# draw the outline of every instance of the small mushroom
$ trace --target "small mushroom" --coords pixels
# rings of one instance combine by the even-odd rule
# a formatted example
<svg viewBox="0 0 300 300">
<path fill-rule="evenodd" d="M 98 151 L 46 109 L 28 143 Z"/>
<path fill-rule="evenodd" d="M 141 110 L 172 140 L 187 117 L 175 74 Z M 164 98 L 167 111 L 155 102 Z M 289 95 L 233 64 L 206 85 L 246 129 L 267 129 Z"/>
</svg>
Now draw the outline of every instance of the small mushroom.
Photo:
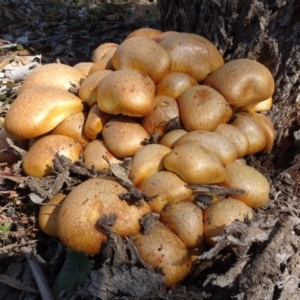
<svg viewBox="0 0 300 300">
<path fill-rule="evenodd" d="M 161 268 L 165 278 L 167 287 L 179 282 L 185 278 L 191 270 L 192 264 L 192 260 L 188 250 L 178 236 L 173 233 L 173 232 L 160 222 L 156 221 L 154 226 L 148 234 L 139 233 L 133 237 L 133 241 L 142 259 L 148 264 L 154 268 Z"/>
<path fill-rule="evenodd" d="M 118 48 L 115 53 L 112 59 L 113 66 L 117 70 L 131 69 L 136 70 L 142 73 L 148 75 L 152 79 L 154 83 L 157 83 L 168 73 L 171 66 L 171 58 L 168 52 L 159 44 L 150 38 L 145 37 L 141 36 L 136 36 L 125 40 Z"/>
<path fill-rule="evenodd" d="M 121 116 L 110 119 L 105 125 L 102 130 L 102 136 L 108 148 L 116 157 L 121 158 L 128 157 L 132 156 L 135 152 L 144 146 L 143 141 L 149 137 L 149 135 L 146 131 L 141 125 L 131 118 L 125 116 Z"/>
<path fill-rule="evenodd" d="M 208 74 L 222 66 L 224 64 L 222 56 L 215 46 L 210 41 L 199 35 L 188 33 L 180 33 L 176 34 L 172 34 L 164 38 L 159 44 L 168 51 L 172 59 L 171 72 L 181 72 L 189 75 L 199 82 L 203 81 L 208 75 Z"/>
<path fill-rule="evenodd" d="M 185 182 L 178 176 L 175 173 L 167 171 L 159 171 L 146 178 L 138 184 L 138 188 L 142 191 L 149 197 L 153 197 L 149 203 L 152 211 L 156 213 L 160 213 L 166 204 L 170 203 L 176 203 L 180 201 L 188 199 L 192 194 L 192 190 L 187 188 Z"/>
<path fill-rule="evenodd" d="M 168 96 L 175 99 L 183 92 L 190 87 L 197 85 L 198 85 L 198 82 L 192 77 L 184 73 L 176 72 L 171 72 L 166 75 L 157 85 L 157 95 L 163 95 Z"/>
<path fill-rule="evenodd" d="M 155 85 L 151 79 L 151 78 L 135 70 L 118 70 L 104 77 L 99 83 L 97 93 L 97 102 L 100 109 L 107 113 L 116 115 L 121 114 L 129 116 L 140 117 L 147 115 L 153 110 L 155 103 L 153 99 L 155 94 Z"/>
<path fill-rule="evenodd" d="M 217 128 L 219 124 L 223 123 L 227 123 L 230 119 L 232 115 L 232 110 L 230 106 L 222 95 L 213 89 L 207 86 L 202 85 L 198 85 L 189 88 L 177 97 L 177 102 L 179 107 L 180 115 L 181 120 L 184 126 L 188 131 L 201 130 L 213 131 Z"/>
<path fill-rule="evenodd" d="M 24 171 L 27 175 L 36 177 L 41 178 L 47 175 L 53 174 L 52 165 L 53 167 L 53 161 L 56 153 L 64 156 L 68 158 L 73 162 L 79 159 L 81 152 L 82 154 L 83 149 L 79 142 L 67 136 L 61 135 L 46 135 L 34 143 L 29 150 L 25 156 L 22 165 Z"/>
<path fill-rule="evenodd" d="M 142 180 L 148 177 L 157 172 L 165 169 L 164 164 L 164 159 L 165 155 L 171 151 L 171 149 L 165 146 L 157 144 L 150 144 L 146 145 L 140 149 L 133 155 L 130 168 L 129 177 L 132 181 L 135 186 L 139 184 Z"/>
<path fill-rule="evenodd" d="M 203 210 L 204 228 L 204 235 L 206 242 L 212 246 L 217 243 L 212 239 L 215 237 L 224 235 L 224 228 L 229 225 L 235 220 L 244 221 L 246 218 L 251 219 L 253 218 L 253 213 L 252 209 L 242 202 L 236 199 L 228 198 L 224 198 L 212 203 L 207 207 Z"/>
<path fill-rule="evenodd" d="M 219 185 L 227 187 L 241 189 L 247 192 L 243 195 L 230 195 L 230 197 L 235 198 L 243 202 L 248 206 L 254 208 L 258 208 L 263 206 L 267 203 L 269 199 L 270 185 L 268 181 L 264 175 L 254 168 L 244 164 L 233 162 L 225 167 L 226 177 L 224 181 Z"/>
<path fill-rule="evenodd" d="M 225 170 L 221 162 L 218 158 L 215 153 L 200 145 L 195 143 L 185 143 L 178 146 L 175 146 L 172 151 L 165 156 L 164 161 L 165 168 L 169 171 L 173 172 L 179 176 L 184 181 L 188 184 L 211 184 L 220 182 L 225 179 Z"/>
</svg>

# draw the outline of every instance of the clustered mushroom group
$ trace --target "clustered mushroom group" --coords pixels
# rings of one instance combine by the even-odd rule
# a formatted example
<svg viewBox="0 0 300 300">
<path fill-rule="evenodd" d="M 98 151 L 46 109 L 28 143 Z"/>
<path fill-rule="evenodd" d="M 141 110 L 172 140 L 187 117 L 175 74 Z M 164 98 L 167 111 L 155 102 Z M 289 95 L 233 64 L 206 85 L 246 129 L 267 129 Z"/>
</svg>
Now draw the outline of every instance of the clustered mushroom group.
<svg viewBox="0 0 300 300">
<path fill-rule="evenodd" d="M 225 63 L 217 48 L 208 40 L 196 34 L 160 31 L 155 29 L 144 28 L 134 31 L 119 45 L 112 43 L 101 44 L 94 52 L 93 62 L 77 64 L 73 67 L 57 63 L 47 64 L 37 68 L 27 76 L 6 116 L 0 139 L 4 149 L 7 136 L 17 143 L 28 143 L 28 151 L 22 163 L 23 170 L 28 175 L 40 178 L 52 174 L 53 159 L 56 153 L 66 156 L 74 162 L 81 158 L 87 167 L 96 170 L 109 170 L 109 164 L 121 163 L 124 158 L 132 157 L 127 176 L 135 186 L 152 200 L 138 204 L 119 199 L 119 195 L 128 191 L 115 178 L 106 176 L 90 179 L 78 185 L 68 194 L 58 194 L 47 202 L 53 204 L 40 207 L 39 226 L 47 233 L 60 239 L 67 247 L 93 255 L 98 254 L 107 235 L 97 222 L 103 215 L 114 214 L 118 217 L 112 228 L 121 237 L 131 236 L 143 260 L 152 266 L 163 268 L 167 287 L 185 278 L 191 269 L 193 259 L 192 252 L 202 247 L 203 243 L 214 245 L 214 237 L 222 235 L 226 226 L 236 219 L 253 218 L 253 210 L 267 204 L 270 187 L 267 179 L 258 171 L 246 163 L 245 156 L 259 152 L 270 152 L 274 141 L 274 128 L 270 119 L 260 112 L 270 110 L 275 86 L 273 77 L 267 68 L 256 60 L 238 59 Z M 193 192 L 188 186 L 206 184 L 245 190 L 243 195 L 230 195 L 226 198 L 216 199 L 203 210 L 196 204 Z M 140 218 L 152 211 L 160 216 L 153 229 L 147 235 L 141 232 Z M 0 159 L 12 164 L 16 159 L 13 153 L 5 152 Z M 152 136 L 156 136 L 157 143 L 149 142 Z M 175 119 L 177 126 L 170 126 Z"/>
</svg>

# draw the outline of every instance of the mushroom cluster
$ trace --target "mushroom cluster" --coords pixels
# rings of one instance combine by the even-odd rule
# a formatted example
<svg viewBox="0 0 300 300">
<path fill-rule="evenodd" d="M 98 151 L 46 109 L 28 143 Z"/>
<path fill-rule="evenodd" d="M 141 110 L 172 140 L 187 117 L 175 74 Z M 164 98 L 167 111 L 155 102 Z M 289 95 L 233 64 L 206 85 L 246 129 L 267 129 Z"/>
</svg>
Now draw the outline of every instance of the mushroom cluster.
<svg viewBox="0 0 300 300">
<path fill-rule="evenodd" d="M 56 63 L 45 65 L 34 70 L 25 80 L 16 100 L 12 104 L 6 116 L 0 141 L 4 142 L 6 137 L 29 144 L 29 148 L 22 165 L 25 174 L 41 178 L 52 173 L 53 160 L 56 152 L 75 161 L 81 158 L 87 167 L 97 171 L 109 169 L 109 164 L 121 163 L 124 158 L 132 158 L 127 170 L 128 179 L 151 200 L 137 204 L 121 200 L 119 195 L 128 192 L 115 178 L 105 176 L 88 180 L 80 184 L 67 195 L 59 194 L 47 201 L 52 206 L 41 206 L 39 218 L 40 227 L 47 233 L 58 237 L 67 247 L 94 255 L 100 253 L 102 243 L 108 238 L 97 221 L 104 215 L 115 214 L 117 219 L 112 229 L 122 237 L 131 236 L 142 258 L 150 265 L 162 268 L 165 274 L 166 286 L 170 286 L 186 277 L 192 266 L 192 250 L 201 249 L 204 242 L 214 246 L 214 237 L 222 235 L 226 226 L 236 219 L 252 218 L 253 210 L 267 204 L 270 187 L 267 179 L 257 170 L 245 163 L 244 157 L 259 152 L 270 152 L 274 141 L 274 128 L 270 119 L 260 112 L 270 109 L 275 86 L 273 77 L 268 69 L 259 62 L 248 59 L 239 59 L 225 63 L 217 48 L 208 40 L 196 34 L 162 31 L 144 28 L 131 33 L 121 44 L 108 43 L 100 45 L 95 51 L 91 63 L 82 63 L 72 67 Z M 206 184 L 245 190 L 245 195 L 232 194 L 225 198 L 214 201 L 203 210 L 197 204 L 193 192 L 188 186 Z M 141 232 L 140 218 L 151 211 L 161 216 L 148 235 Z M 18 158 L 11 156 L 9 164 Z"/>
</svg>

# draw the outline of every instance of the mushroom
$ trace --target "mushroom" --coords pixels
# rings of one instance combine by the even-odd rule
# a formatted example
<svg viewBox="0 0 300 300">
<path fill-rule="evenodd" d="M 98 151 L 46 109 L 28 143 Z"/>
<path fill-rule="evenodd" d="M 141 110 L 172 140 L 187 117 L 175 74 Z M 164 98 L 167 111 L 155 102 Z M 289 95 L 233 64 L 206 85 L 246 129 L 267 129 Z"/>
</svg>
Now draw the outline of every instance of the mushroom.
<svg viewBox="0 0 300 300">
<path fill-rule="evenodd" d="M 159 171 L 146 178 L 139 183 L 138 188 L 142 191 L 149 197 L 153 197 L 149 203 L 152 211 L 156 213 L 160 213 L 166 204 L 171 203 L 176 203 L 180 201 L 188 199 L 192 194 L 192 190 L 187 188 L 185 182 L 178 176 L 175 173 L 167 171 Z"/>
<path fill-rule="evenodd" d="M 216 90 L 223 95 L 230 105 L 237 107 L 254 104 L 265 100 L 271 97 L 274 93 L 275 85 L 273 77 L 269 70 L 263 65 L 255 60 L 245 59 L 236 59 L 227 63 L 210 74 L 205 81 L 204 84 L 208 85 Z"/>
<path fill-rule="evenodd" d="M 196 130 L 188 133 L 179 138 L 174 144 L 174 148 L 189 143 L 195 143 L 204 147 L 208 149 L 212 152 L 215 153 L 223 165 L 225 166 L 230 163 L 237 159 L 238 153 L 235 144 L 228 138 L 224 135 L 220 133 L 216 132 L 211 132 L 203 130 Z"/>
<path fill-rule="evenodd" d="M 102 130 L 102 136 L 108 148 L 116 157 L 121 158 L 128 157 L 132 156 L 135 152 L 144 146 L 143 141 L 149 137 L 149 135 L 143 127 L 138 123 L 129 117 L 123 116 L 119 116 L 111 119 L 106 123 Z"/>
<path fill-rule="evenodd" d="M 171 72 L 166 75 L 157 85 L 157 95 L 163 95 L 168 96 L 175 99 L 183 92 L 190 87 L 197 85 L 198 85 L 198 82 L 192 77 L 184 73 L 176 72 Z"/>
<path fill-rule="evenodd" d="M 179 138 L 189 132 L 185 131 L 187 130 L 181 129 L 174 129 L 164 134 L 160 140 L 159 139 L 159 144 L 166 146 L 170 148 L 173 148 L 174 146 L 174 144 Z"/>
<path fill-rule="evenodd" d="M 140 36 L 128 38 L 122 43 L 120 45 L 116 51 L 112 59 L 113 66 L 117 70 L 122 70 L 129 69 L 136 70 L 142 73 L 148 75 L 152 79 L 154 83 L 157 83 L 168 73 L 171 66 L 171 58 L 168 52 L 159 44 L 150 38 Z"/>
<path fill-rule="evenodd" d="M 152 112 L 147 115 L 141 119 L 141 124 L 146 130 L 150 135 L 156 133 L 159 137 L 163 136 L 169 123 L 172 119 L 179 118 L 179 109 L 176 100 L 170 97 L 162 95 L 158 95 L 154 97 L 155 106 Z"/>
<path fill-rule="evenodd" d="M 94 104 L 89 111 L 86 122 L 85 121 L 84 127 L 84 131 L 87 137 L 92 140 L 96 139 L 98 135 L 102 130 L 104 126 L 108 121 L 114 117 L 116 116 L 109 114 L 108 114 L 100 110 L 97 104 Z"/>
<path fill-rule="evenodd" d="M 41 178 L 47 175 L 53 174 L 52 168 L 54 159 L 56 154 L 62 155 L 68 158 L 73 162 L 79 159 L 79 157 L 83 149 L 79 142 L 67 136 L 61 135 L 56 135 L 47 135 L 41 138 L 33 144 L 25 156 L 22 165 L 24 171 L 27 175 L 36 177 Z"/>
<path fill-rule="evenodd" d="M 174 147 L 172 151 L 165 156 L 164 161 L 165 168 L 169 171 L 173 172 L 179 176 L 184 181 L 188 184 L 211 184 L 220 182 L 225 179 L 225 170 L 221 162 L 218 158 L 215 153 L 200 145 L 195 143 L 186 143 Z"/>
<path fill-rule="evenodd" d="M 20 95 L 27 90 L 37 87 L 41 86 L 54 87 L 63 89 L 68 91 L 70 89 L 75 87 L 79 88 L 80 82 L 83 77 L 82 72 L 70 66 L 58 63 L 50 63 L 41 66 L 35 69 L 26 77 L 19 90 L 17 95 Z"/>
<path fill-rule="evenodd" d="M 263 206 L 267 203 L 269 199 L 270 185 L 268 181 L 263 174 L 254 168 L 244 164 L 233 162 L 225 167 L 226 177 L 224 181 L 219 184 L 222 186 L 241 189 L 245 191 L 245 195 L 237 195 L 233 194 L 229 197 L 235 198 L 243 202 L 248 206 L 254 208 L 258 208 Z"/>
<path fill-rule="evenodd" d="M 100 45 L 94 50 L 92 60 L 94 64 L 98 63 L 110 49 L 116 49 L 119 45 L 115 43 L 104 43 Z"/>
<path fill-rule="evenodd" d="M 84 163 L 89 169 L 93 169 L 95 171 L 107 171 L 109 170 L 109 166 L 108 162 L 102 157 L 105 156 L 105 157 L 111 164 L 116 163 L 122 163 L 122 161 L 116 158 L 109 150 L 105 144 L 103 140 L 100 140 L 96 139 L 88 144 L 86 148 L 84 149 L 83 154 L 83 159 Z"/>
<path fill-rule="evenodd" d="M 51 198 L 43 202 L 43 203 L 40 207 L 38 218 L 38 222 L 40 227 L 42 231 L 49 235 L 54 237 L 58 237 L 57 228 L 57 218 L 60 207 L 62 203 L 66 196 L 66 194 L 61 193 L 57 193 L 59 194 L 56 194 Z"/>
<path fill-rule="evenodd" d="M 262 150 L 266 153 L 269 153 L 271 150 L 273 146 L 275 139 L 275 131 L 274 126 L 271 120 L 266 116 L 260 113 L 256 113 L 254 112 L 249 114 L 253 117 L 255 121 L 257 121 L 260 125 L 263 130 L 264 133 L 266 138 L 266 145 L 264 149 Z"/>
<path fill-rule="evenodd" d="M 155 94 L 155 85 L 151 79 L 151 78 L 135 70 L 131 70 L 118 70 L 104 77 L 99 83 L 97 93 L 97 102 L 100 109 L 107 113 L 116 115 L 121 114 L 129 116 L 140 117 L 147 115 L 153 110 L 155 103 L 153 99 Z"/>
<path fill-rule="evenodd" d="M 151 28 L 138 28 L 140 29 L 135 30 L 129 34 L 126 38 L 127 39 L 138 36 L 141 36 L 150 38 L 154 38 L 160 36 L 162 33 L 163 32 L 157 29 Z"/>
<path fill-rule="evenodd" d="M 80 112 L 83 110 L 83 105 L 78 97 L 60 88 L 40 86 L 31 89 L 18 96 L 12 104 L 5 117 L 4 126 L 7 132 L 13 137 L 19 139 L 30 139 L 44 134 L 49 132 L 53 129 L 60 123 L 72 114 Z"/>
<path fill-rule="evenodd" d="M 119 236 L 123 237 L 137 234 L 140 230 L 139 220 L 142 216 L 150 211 L 150 209 L 146 202 L 142 201 L 140 205 L 128 202 L 119 198 L 119 194 L 127 193 L 127 189 L 120 185 L 116 180 L 102 177 L 90 179 L 80 184 L 74 188 L 72 190 L 65 199 L 59 211 L 57 225 L 58 235 L 63 244 L 76 251 L 82 251 L 90 255 L 98 254 L 102 247 L 102 243 L 107 240 L 107 236 L 104 230 L 98 223 L 99 219 L 107 215 L 117 215 L 116 223 L 111 227 Z"/>
<path fill-rule="evenodd" d="M 204 240 L 203 225 L 203 213 L 201 209 L 195 204 L 191 202 L 185 201 L 181 201 L 174 204 L 170 204 L 165 207 L 160 214 L 160 221 L 166 225 L 179 237 L 186 247 L 191 248 L 197 248 L 202 245 Z"/>
<path fill-rule="evenodd" d="M 189 131 L 198 130 L 202 130 L 213 131 L 217 128 L 219 124 L 228 122 L 232 115 L 232 110 L 230 106 L 222 95 L 213 89 L 207 86 L 202 85 L 198 85 L 189 88 L 178 96 L 177 101 L 179 107 L 180 115 L 181 120 L 185 128 Z"/>
<path fill-rule="evenodd" d="M 213 238 L 224 235 L 224 228 L 229 225 L 235 220 L 244 221 L 246 218 L 251 219 L 253 218 L 253 213 L 252 209 L 242 202 L 236 199 L 228 198 L 224 198 L 212 203 L 204 209 L 203 213 L 204 225 L 204 235 L 206 242 L 212 246 L 216 244 L 215 240 Z"/>
<path fill-rule="evenodd" d="M 188 250 L 178 236 L 173 233 L 173 232 L 160 222 L 156 221 L 151 231 L 147 234 L 138 233 L 137 235 L 133 237 L 133 241 L 142 259 L 148 264 L 154 268 L 161 268 L 164 274 L 167 288 L 168 287 L 184 279 L 190 271 L 192 266 L 192 260 Z"/>
<path fill-rule="evenodd" d="M 233 120 L 230 124 L 233 125 L 242 131 L 246 136 L 249 142 L 249 146 L 248 150 L 247 155 L 259 152 L 266 148 L 267 144 L 266 136 L 262 127 L 258 121 L 254 119 L 251 115 L 246 113 L 241 112 L 235 114 Z"/>
<path fill-rule="evenodd" d="M 94 63 L 92 62 L 80 62 L 73 66 L 73 68 L 77 69 L 78 70 L 82 73 L 82 77 L 85 78 L 87 78 L 89 73 L 89 71 L 94 65 Z"/>
<path fill-rule="evenodd" d="M 222 56 L 214 45 L 210 41 L 199 35 L 188 33 L 180 33 L 176 34 L 172 34 L 164 38 L 159 44 L 168 51 L 172 59 L 172 65 L 170 71 L 173 72 L 181 72 L 189 75 L 199 82 L 203 81 L 208 75 L 208 74 L 222 66 L 224 64 Z"/>
<path fill-rule="evenodd" d="M 165 155 L 171 151 L 171 149 L 165 146 L 157 144 L 149 144 L 136 151 L 132 158 L 130 168 L 129 177 L 132 181 L 135 186 L 139 184 L 142 180 L 150 176 L 156 172 L 160 171 L 165 169 L 163 160 L 164 160 Z"/>
<path fill-rule="evenodd" d="M 112 73 L 114 71 L 108 70 L 100 70 L 88 76 L 82 83 L 78 91 L 78 97 L 82 100 L 87 102 L 90 108 L 93 104 L 97 103 L 97 87 L 100 81 L 107 75 Z M 91 95 L 94 91 L 95 95 Z"/>
<path fill-rule="evenodd" d="M 249 142 L 247 137 L 244 132 L 237 127 L 231 124 L 227 124 L 223 123 L 221 125 L 220 123 L 215 131 L 215 132 L 219 133 L 231 140 L 234 144 L 236 148 L 238 156 L 236 157 L 241 158 L 243 157 L 249 153 Z"/>
<path fill-rule="evenodd" d="M 96 63 L 94 65 L 89 71 L 89 75 L 101 70 L 114 70 L 114 68 L 112 64 L 112 58 L 117 48 L 110 48 L 101 59 Z"/>
<path fill-rule="evenodd" d="M 86 135 L 84 131 L 84 124 L 88 115 L 84 112 L 79 112 L 74 114 L 73 114 L 64 120 L 50 132 L 50 134 L 63 135 L 68 136 L 74 139 L 80 143 L 85 148 L 90 141 L 90 140 Z"/>
</svg>

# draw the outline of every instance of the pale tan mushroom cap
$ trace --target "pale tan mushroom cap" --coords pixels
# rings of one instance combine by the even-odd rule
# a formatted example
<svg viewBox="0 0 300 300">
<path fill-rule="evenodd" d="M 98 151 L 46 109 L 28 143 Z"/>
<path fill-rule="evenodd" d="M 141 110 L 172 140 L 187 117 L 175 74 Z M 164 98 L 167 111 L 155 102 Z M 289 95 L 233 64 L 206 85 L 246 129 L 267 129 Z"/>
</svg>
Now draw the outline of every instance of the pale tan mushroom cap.
<svg viewBox="0 0 300 300">
<path fill-rule="evenodd" d="M 168 73 L 171 66 L 171 58 L 168 52 L 159 44 L 150 38 L 139 36 L 137 37 L 133 37 L 124 41 L 118 48 L 112 58 L 112 64 L 116 70 L 127 69 L 131 69 L 136 70 L 147 75 L 156 83 L 157 83 Z"/>
<path fill-rule="evenodd" d="M 180 33 L 176 34 L 173 34 L 163 39 L 159 44 L 166 49 L 169 53 L 172 59 L 171 72 L 180 72 L 185 73 L 191 76 L 200 82 L 204 80 L 208 75 L 210 73 L 220 67 L 224 64 L 223 58 L 217 48 L 208 40 L 201 36 L 195 34 L 187 33 Z"/>
<path fill-rule="evenodd" d="M 70 66 L 62 64 L 56 63 L 50 63 L 37 68 L 30 73 L 26 78 L 23 83 L 17 95 L 23 94 L 22 93 L 27 90 L 39 86 L 48 86 L 60 88 L 66 90 L 68 90 L 73 87 L 79 87 L 79 83 L 83 76 L 82 72 Z"/>
<path fill-rule="evenodd" d="M 33 144 L 25 156 L 22 166 L 24 171 L 27 175 L 33 176 L 39 178 L 53 173 L 52 169 L 54 156 L 57 153 L 71 159 L 72 162 L 75 162 L 79 157 L 83 149 L 79 142 L 78 142 L 72 138 L 62 135 L 48 135 L 41 138 Z"/>
<path fill-rule="evenodd" d="M 25 92 L 18 96 L 9 109 L 5 118 L 4 125 L 7 132 L 13 137 L 19 139 L 30 139 L 44 134 L 52 130 L 61 122 L 72 114 L 83 110 L 83 105 L 78 97 L 62 89 L 53 87 L 36 87 Z"/>
<path fill-rule="evenodd" d="M 205 81 L 204 84 L 209 85 L 223 95 L 230 104 L 237 107 L 248 105 L 263 101 L 269 98 L 273 95 L 275 87 L 275 83 L 271 72 L 263 65 L 255 60 L 245 59 L 237 59 L 227 63 L 223 66 L 211 73 Z"/>
<path fill-rule="evenodd" d="M 118 70 L 104 77 L 100 82 L 98 86 L 97 97 L 98 106 L 104 112 L 116 115 L 121 114 L 129 116 L 141 117 L 149 114 L 153 110 L 155 103 L 153 99 L 156 90 L 155 85 L 151 79 L 151 78 L 135 70 L 131 70 Z"/>
</svg>

